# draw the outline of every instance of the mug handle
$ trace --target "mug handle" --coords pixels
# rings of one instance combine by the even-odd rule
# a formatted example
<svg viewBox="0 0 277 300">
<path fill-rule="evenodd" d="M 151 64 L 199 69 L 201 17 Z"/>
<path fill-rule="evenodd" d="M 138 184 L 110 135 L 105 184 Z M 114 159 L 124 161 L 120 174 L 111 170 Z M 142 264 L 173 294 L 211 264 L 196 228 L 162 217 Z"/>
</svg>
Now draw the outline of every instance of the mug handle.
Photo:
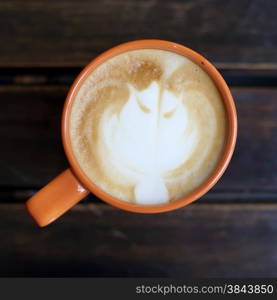
<svg viewBox="0 0 277 300">
<path fill-rule="evenodd" d="M 48 225 L 59 217 L 81 200 L 89 194 L 89 191 L 83 187 L 72 172 L 71 169 L 67 169 L 55 178 L 53 180 L 40 190 L 26 202 L 26 206 L 27 210 L 32 217 L 38 225 L 42 227 Z"/>
</svg>

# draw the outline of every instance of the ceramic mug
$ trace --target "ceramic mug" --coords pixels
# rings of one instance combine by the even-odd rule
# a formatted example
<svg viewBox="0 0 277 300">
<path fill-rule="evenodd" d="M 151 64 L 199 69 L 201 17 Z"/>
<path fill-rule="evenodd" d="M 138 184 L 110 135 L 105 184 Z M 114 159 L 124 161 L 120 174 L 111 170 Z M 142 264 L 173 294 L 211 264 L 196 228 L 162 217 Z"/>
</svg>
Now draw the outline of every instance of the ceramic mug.
<svg viewBox="0 0 277 300">
<path fill-rule="evenodd" d="M 216 182 L 220 179 L 230 161 L 235 146 L 237 133 L 237 118 L 235 105 L 229 89 L 223 78 L 212 64 L 199 54 L 192 50 L 179 44 L 167 41 L 159 40 L 139 40 L 122 44 L 107 51 L 91 61 L 82 71 L 71 86 L 65 102 L 62 117 L 62 139 L 65 152 L 71 167 L 59 175 L 27 201 L 26 206 L 28 211 L 38 225 L 44 226 L 50 223 L 59 217 L 91 192 L 107 203 L 124 210 L 140 213 L 158 213 L 173 210 L 184 206 L 198 199 L 214 186 Z M 183 198 L 165 204 L 155 205 L 142 205 L 121 201 L 103 191 L 90 180 L 79 166 L 73 152 L 70 140 L 69 129 L 70 116 L 72 105 L 79 90 L 89 75 L 100 65 L 107 60 L 121 53 L 139 49 L 158 49 L 170 51 L 185 56 L 197 64 L 209 74 L 220 92 L 225 105 L 227 120 L 227 137 L 222 156 L 216 168 L 206 181 L 191 193 Z"/>
</svg>

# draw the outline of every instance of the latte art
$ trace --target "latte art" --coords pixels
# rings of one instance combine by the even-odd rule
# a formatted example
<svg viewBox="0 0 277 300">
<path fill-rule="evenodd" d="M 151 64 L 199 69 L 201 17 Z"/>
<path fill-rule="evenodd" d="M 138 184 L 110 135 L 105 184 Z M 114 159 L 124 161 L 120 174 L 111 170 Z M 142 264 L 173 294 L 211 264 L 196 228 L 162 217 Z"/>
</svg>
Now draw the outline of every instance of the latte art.
<svg viewBox="0 0 277 300">
<path fill-rule="evenodd" d="M 221 155 L 224 145 L 226 130 L 224 106 L 220 95 L 210 77 L 198 66 L 183 56 L 167 51 L 150 49 L 130 51 L 112 58 L 101 65 L 91 74 L 80 89 L 73 105 L 71 115 L 70 129 L 71 141 L 74 153 L 79 164 L 87 176 L 104 191 L 121 200 L 146 205 L 160 204 L 175 200 L 189 194 L 206 180 L 215 168 Z"/>
</svg>

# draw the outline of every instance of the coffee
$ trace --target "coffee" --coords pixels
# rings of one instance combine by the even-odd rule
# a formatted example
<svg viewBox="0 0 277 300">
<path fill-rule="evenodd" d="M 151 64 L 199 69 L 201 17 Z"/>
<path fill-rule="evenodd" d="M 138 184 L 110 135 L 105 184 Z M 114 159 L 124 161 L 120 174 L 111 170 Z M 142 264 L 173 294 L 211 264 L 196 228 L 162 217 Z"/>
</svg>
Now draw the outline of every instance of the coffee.
<svg viewBox="0 0 277 300">
<path fill-rule="evenodd" d="M 226 132 L 226 117 L 222 98 L 215 85 L 207 73 L 200 67 L 184 56 L 168 51 L 153 49 L 144 49 L 125 52 L 106 61 L 90 74 L 79 90 L 72 107 L 70 119 L 70 136 L 73 152 L 81 168 L 90 180 L 107 193 L 121 200 L 144 205 L 154 205 L 176 200 L 189 194 L 207 180 L 216 167 L 221 156 L 225 142 Z"/>
</svg>

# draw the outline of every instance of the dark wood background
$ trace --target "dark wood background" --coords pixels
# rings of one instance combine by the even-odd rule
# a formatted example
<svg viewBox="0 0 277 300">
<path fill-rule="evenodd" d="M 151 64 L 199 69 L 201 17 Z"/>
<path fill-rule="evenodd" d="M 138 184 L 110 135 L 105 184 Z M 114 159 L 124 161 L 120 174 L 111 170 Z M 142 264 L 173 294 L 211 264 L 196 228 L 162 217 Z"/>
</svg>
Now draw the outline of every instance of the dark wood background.
<svg viewBox="0 0 277 300">
<path fill-rule="evenodd" d="M 179 276 L 202 277 L 277 277 L 277 45 L 277 0 L 200 0 L 196 1 L 166 0 L 78 0 L 43 1 L 39 0 L 0 0 L 0 174 L 0 276 L 145 276 L 156 277 Z M 239 127 L 237 147 L 230 166 L 218 184 L 203 198 L 187 207 L 173 212 L 155 215 L 145 215 L 129 213 L 106 205 L 91 195 L 56 222 L 43 229 L 36 227 L 25 211 L 24 204 L 27 198 L 68 166 L 63 151 L 60 138 L 60 120 L 62 107 L 67 91 L 75 76 L 90 60 L 103 51 L 122 42 L 147 38 L 165 39 L 181 43 L 199 51 L 217 66 L 231 87 L 238 111 Z"/>
</svg>

